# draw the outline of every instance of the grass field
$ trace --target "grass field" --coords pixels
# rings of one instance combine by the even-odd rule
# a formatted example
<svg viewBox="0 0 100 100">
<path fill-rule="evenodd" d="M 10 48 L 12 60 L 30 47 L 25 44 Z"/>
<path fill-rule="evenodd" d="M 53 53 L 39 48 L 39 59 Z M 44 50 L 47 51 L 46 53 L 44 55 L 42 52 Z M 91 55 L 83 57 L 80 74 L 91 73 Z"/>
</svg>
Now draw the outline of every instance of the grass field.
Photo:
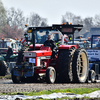
<svg viewBox="0 0 100 100">
<path fill-rule="evenodd" d="M 27 96 L 38 96 L 38 95 L 43 95 L 43 94 L 52 94 L 52 93 L 59 93 L 60 92 L 60 93 L 88 94 L 88 93 L 94 92 L 94 91 L 100 90 L 100 88 L 74 88 L 74 89 L 71 89 L 69 88 L 69 89 L 60 89 L 60 90 L 56 89 L 55 90 L 44 90 L 44 91 L 39 91 L 39 92 L 34 91 L 34 92 L 21 92 L 21 93 L 2 93 L 0 95 L 27 95 Z M 68 98 L 68 97 L 64 97 L 64 98 L 57 98 L 57 99 L 52 99 L 52 100 L 100 100 L 100 98 L 88 98 L 88 97 L 85 97 L 85 98 Z M 39 99 L 39 100 L 48 100 L 48 99 Z M 31 100 L 31 99 L 26 99 L 26 100 Z M 32 99 L 33 100 L 33 99 Z M 50 99 L 51 100 L 51 99 Z"/>
<path fill-rule="evenodd" d="M 46 94 L 57 93 L 61 92 L 62 93 L 68 93 L 81 94 L 87 94 L 95 91 L 100 90 L 100 88 L 76 88 L 72 89 L 68 88 L 67 89 L 63 89 L 57 90 L 59 89 L 51 90 L 45 90 L 37 92 L 36 91 L 32 92 L 28 92 L 14 93 L 1 93 L 0 95 L 12 95 L 21 94 L 30 96 L 39 95 Z"/>
</svg>

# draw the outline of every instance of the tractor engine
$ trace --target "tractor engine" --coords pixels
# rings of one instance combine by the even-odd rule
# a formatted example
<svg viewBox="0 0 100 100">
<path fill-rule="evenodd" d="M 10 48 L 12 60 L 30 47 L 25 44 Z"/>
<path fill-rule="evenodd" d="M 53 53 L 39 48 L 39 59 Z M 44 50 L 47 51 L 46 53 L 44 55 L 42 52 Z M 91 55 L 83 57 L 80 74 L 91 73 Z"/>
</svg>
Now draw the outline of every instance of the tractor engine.
<svg viewBox="0 0 100 100">
<path fill-rule="evenodd" d="M 28 68 L 33 69 L 31 68 L 35 69 L 35 73 L 45 73 L 46 69 L 48 66 L 47 62 L 49 62 L 51 58 L 52 52 L 50 48 L 51 47 L 41 47 L 40 50 L 32 51 L 25 51 L 24 54 L 24 59 L 25 65 L 32 66 Z"/>
<path fill-rule="evenodd" d="M 31 77 L 35 75 L 33 74 L 40 74 L 45 73 L 48 66 L 48 64 L 47 63 L 51 61 L 51 58 L 52 52 L 50 48 L 51 47 L 41 47 L 40 49 L 42 50 L 30 51 L 25 51 L 24 54 L 24 62 L 20 65 L 14 67 L 13 71 L 15 76 L 26 77 Z"/>
</svg>

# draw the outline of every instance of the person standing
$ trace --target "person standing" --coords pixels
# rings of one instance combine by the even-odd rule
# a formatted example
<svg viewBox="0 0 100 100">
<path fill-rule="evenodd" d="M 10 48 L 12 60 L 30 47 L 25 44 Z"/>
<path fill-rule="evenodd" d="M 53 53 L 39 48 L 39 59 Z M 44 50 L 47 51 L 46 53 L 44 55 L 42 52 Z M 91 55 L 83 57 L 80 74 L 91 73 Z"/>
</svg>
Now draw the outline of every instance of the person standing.
<svg viewBox="0 0 100 100">
<path fill-rule="evenodd" d="M 6 61 L 10 61 L 10 56 L 13 55 L 13 51 L 11 47 L 9 45 L 8 48 L 6 56 Z"/>
</svg>

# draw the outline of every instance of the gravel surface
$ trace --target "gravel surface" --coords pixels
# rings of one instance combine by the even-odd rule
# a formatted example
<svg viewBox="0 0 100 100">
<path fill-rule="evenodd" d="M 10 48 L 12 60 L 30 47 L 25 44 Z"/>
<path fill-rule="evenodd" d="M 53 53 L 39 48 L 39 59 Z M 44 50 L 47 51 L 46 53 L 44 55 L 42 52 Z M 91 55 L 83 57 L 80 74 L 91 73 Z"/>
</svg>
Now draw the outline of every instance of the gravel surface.
<svg viewBox="0 0 100 100">
<path fill-rule="evenodd" d="M 0 83 L 0 93 L 16 92 L 23 92 L 38 91 L 45 90 L 58 89 L 73 88 L 100 88 L 100 83 L 91 83 L 77 84 L 66 83 L 62 84 L 61 83 L 57 84 L 53 84 L 41 83 L 25 83 L 15 84 L 11 81 L 13 80 L 5 79 L 2 80 L 1 78 Z"/>
</svg>

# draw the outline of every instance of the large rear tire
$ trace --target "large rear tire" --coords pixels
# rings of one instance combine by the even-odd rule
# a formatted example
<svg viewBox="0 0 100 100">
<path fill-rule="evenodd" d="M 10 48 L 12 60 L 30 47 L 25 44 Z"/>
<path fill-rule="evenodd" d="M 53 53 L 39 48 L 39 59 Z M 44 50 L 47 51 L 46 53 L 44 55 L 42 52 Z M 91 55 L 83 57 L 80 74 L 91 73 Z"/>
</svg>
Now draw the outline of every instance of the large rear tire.
<svg viewBox="0 0 100 100">
<path fill-rule="evenodd" d="M 88 70 L 89 64 L 88 57 L 87 53 L 85 49 L 79 48 L 80 49 L 76 49 L 76 50 L 73 57 L 72 68 L 73 77 L 73 81 L 77 83 L 82 83 L 86 82 L 88 75 Z"/>
<path fill-rule="evenodd" d="M 4 61 L 0 61 L 0 76 L 5 76 L 7 73 L 7 69 L 8 67 L 6 62 Z"/>
<path fill-rule="evenodd" d="M 73 55 L 75 51 L 75 48 L 71 48 L 73 49 L 67 49 L 69 50 L 64 49 L 66 50 L 61 50 L 59 53 L 58 59 L 58 63 L 57 65 L 58 67 L 57 66 L 58 72 L 58 77 L 57 78 L 58 82 L 72 82 L 73 81 L 72 68 L 72 63 Z"/>
<path fill-rule="evenodd" d="M 56 79 L 56 72 L 54 68 L 52 67 L 48 67 L 46 71 L 46 82 L 49 83 L 54 83 Z"/>
</svg>

